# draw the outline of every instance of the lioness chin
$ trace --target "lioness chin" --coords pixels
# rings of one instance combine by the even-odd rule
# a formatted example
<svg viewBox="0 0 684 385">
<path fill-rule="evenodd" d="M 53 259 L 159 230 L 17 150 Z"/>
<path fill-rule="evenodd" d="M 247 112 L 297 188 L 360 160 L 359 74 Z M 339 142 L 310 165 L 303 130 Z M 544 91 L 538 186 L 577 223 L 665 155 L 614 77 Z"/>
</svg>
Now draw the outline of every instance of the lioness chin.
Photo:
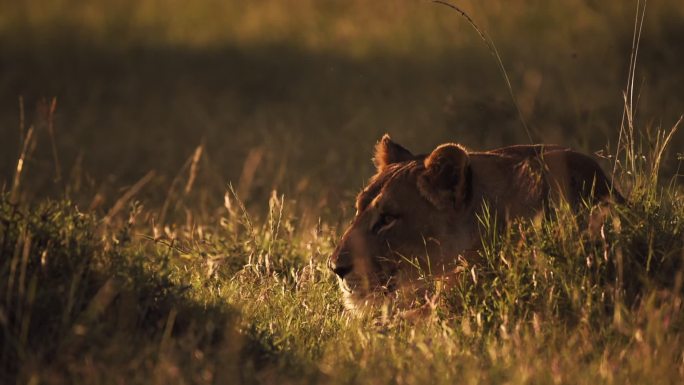
<svg viewBox="0 0 684 385">
<path fill-rule="evenodd" d="M 456 143 L 441 144 L 428 155 L 415 155 L 385 135 L 376 145 L 374 159 L 378 171 L 356 198 L 356 215 L 329 259 L 329 266 L 337 276 L 348 309 L 357 311 L 384 304 L 400 309 L 409 309 L 426 295 L 420 276 L 426 272 L 438 277 L 447 277 L 454 272 L 459 260 L 474 262 L 482 245 L 479 217 L 485 204 L 490 215 L 496 216 L 503 225 L 514 218 L 532 218 L 549 209 L 552 204 L 563 202 L 575 210 L 585 202 L 595 203 L 608 200 L 623 201 L 599 166 L 592 158 L 559 145 L 518 145 L 482 152 L 473 152 Z"/>
</svg>

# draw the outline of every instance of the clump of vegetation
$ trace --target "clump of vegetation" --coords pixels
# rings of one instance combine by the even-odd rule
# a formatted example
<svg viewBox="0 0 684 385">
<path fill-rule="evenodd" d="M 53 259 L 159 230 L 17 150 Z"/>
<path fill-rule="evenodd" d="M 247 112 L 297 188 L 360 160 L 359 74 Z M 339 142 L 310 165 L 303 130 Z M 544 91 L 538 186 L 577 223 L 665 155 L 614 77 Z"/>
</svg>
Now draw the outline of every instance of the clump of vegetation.
<svg viewBox="0 0 684 385">
<path fill-rule="evenodd" d="M 82 213 L 68 201 L 45 201 L 35 205 L 20 205 L 11 201 L 8 193 L 0 196 L 0 236 L 2 247 L 0 251 L 0 323 L 2 327 L 2 355 L 0 377 L 3 381 L 98 382 L 113 382 L 136 379 L 142 383 L 153 377 L 162 381 L 182 373 L 184 377 L 200 376 L 208 364 L 203 355 L 218 356 L 217 342 L 223 342 L 222 351 L 240 341 L 230 332 L 235 314 L 230 306 L 217 306 L 210 296 L 198 303 L 188 296 L 186 287 L 174 278 L 168 251 L 163 248 L 132 243 L 131 226 L 126 226 L 115 232 L 105 230 L 101 221 L 91 214 Z"/>
</svg>

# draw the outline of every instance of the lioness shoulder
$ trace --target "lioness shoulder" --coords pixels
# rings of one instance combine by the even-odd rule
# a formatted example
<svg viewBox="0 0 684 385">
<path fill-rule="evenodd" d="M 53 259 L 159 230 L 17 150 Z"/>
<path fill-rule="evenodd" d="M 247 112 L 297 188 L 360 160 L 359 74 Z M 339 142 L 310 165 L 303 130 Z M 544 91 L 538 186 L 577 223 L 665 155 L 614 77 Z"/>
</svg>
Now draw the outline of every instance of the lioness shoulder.
<svg viewBox="0 0 684 385">
<path fill-rule="evenodd" d="M 545 210 L 555 202 L 564 202 L 577 209 L 582 203 L 621 198 L 597 163 L 590 157 L 558 145 L 520 145 L 479 152 L 471 151 L 456 143 L 441 144 L 429 154 L 415 155 L 385 135 L 376 146 L 374 160 L 377 172 L 356 198 L 356 214 L 329 260 L 329 266 L 337 276 L 347 305 L 351 308 L 395 299 L 402 290 L 416 285 L 419 267 L 436 272 L 449 270 L 458 258 L 476 254 L 481 246 L 478 216 L 486 202 L 490 213 L 505 221 L 515 218 L 530 218 Z"/>
</svg>

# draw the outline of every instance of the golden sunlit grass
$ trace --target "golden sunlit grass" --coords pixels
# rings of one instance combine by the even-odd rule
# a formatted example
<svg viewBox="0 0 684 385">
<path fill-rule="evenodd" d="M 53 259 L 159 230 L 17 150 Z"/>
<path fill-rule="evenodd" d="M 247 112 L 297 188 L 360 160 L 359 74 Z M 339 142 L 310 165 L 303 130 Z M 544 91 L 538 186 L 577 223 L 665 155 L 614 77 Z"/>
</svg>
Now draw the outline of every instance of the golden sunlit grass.
<svg viewBox="0 0 684 385">
<path fill-rule="evenodd" d="M 684 377 L 683 300 L 684 200 L 677 165 L 679 111 L 671 112 L 682 96 L 667 84 L 681 78 L 680 72 L 661 72 L 682 56 L 669 41 L 682 10 L 675 1 L 649 4 L 643 30 L 632 5 L 567 1 L 552 5 L 530 1 L 516 8 L 504 1 L 458 3 L 494 41 L 510 80 L 508 90 L 488 49 L 460 16 L 431 2 L 301 1 L 226 2 L 135 1 L 89 2 L 63 0 L 51 2 L 0 2 L 0 42 L 14 61 L 1 76 L 0 122 L 8 139 L 0 145 L 4 182 L 0 198 L 0 383 L 327 383 L 410 384 L 497 383 L 571 384 L 680 383 Z M 548 221 L 518 222 L 501 235 L 487 229 L 493 218 L 482 216 L 485 245 L 482 265 L 468 265 L 454 287 L 432 298 L 434 313 L 414 324 L 392 318 L 355 318 L 344 312 L 336 283 L 325 262 L 347 217 L 352 195 L 370 172 L 370 150 L 379 133 L 388 130 L 421 149 L 446 141 L 462 141 L 477 147 L 529 141 L 519 120 L 525 120 L 533 137 L 603 151 L 630 204 L 600 213 L 589 208 L 577 216 L 560 209 Z M 510 101 L 509 91 L 518 99 L 518 112 Z"/>
</svg>

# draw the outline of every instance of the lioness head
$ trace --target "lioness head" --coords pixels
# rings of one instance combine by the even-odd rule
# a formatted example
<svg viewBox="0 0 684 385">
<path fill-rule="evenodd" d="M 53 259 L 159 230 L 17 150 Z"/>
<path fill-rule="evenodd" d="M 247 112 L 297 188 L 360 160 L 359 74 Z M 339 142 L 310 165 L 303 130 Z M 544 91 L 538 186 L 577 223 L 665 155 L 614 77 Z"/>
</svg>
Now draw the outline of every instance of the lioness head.
<svg viewBox="0 0 684 385">
<path fill-rule="evenodd" d="M 477 240 L 477 230 L 468 212 L 472 210 L 471 176 L 469 155 L 459 144 L 442 144 L 429 155 L 414 155 L 385 135 L 376 146 L 374 160 L 378 172 L 358 195 L 356 201 L 356 215 L 329 261 L 329 265 L 338 278 L 348 307 L 357 308 L 390 300 L 396 301 L 402 295 L 410 299 L 416 299 L 415 290 L 419 287 L 422 274 L 442 272 L 452 267 L 460 253 L 474 248 Z"/>
</svg>

